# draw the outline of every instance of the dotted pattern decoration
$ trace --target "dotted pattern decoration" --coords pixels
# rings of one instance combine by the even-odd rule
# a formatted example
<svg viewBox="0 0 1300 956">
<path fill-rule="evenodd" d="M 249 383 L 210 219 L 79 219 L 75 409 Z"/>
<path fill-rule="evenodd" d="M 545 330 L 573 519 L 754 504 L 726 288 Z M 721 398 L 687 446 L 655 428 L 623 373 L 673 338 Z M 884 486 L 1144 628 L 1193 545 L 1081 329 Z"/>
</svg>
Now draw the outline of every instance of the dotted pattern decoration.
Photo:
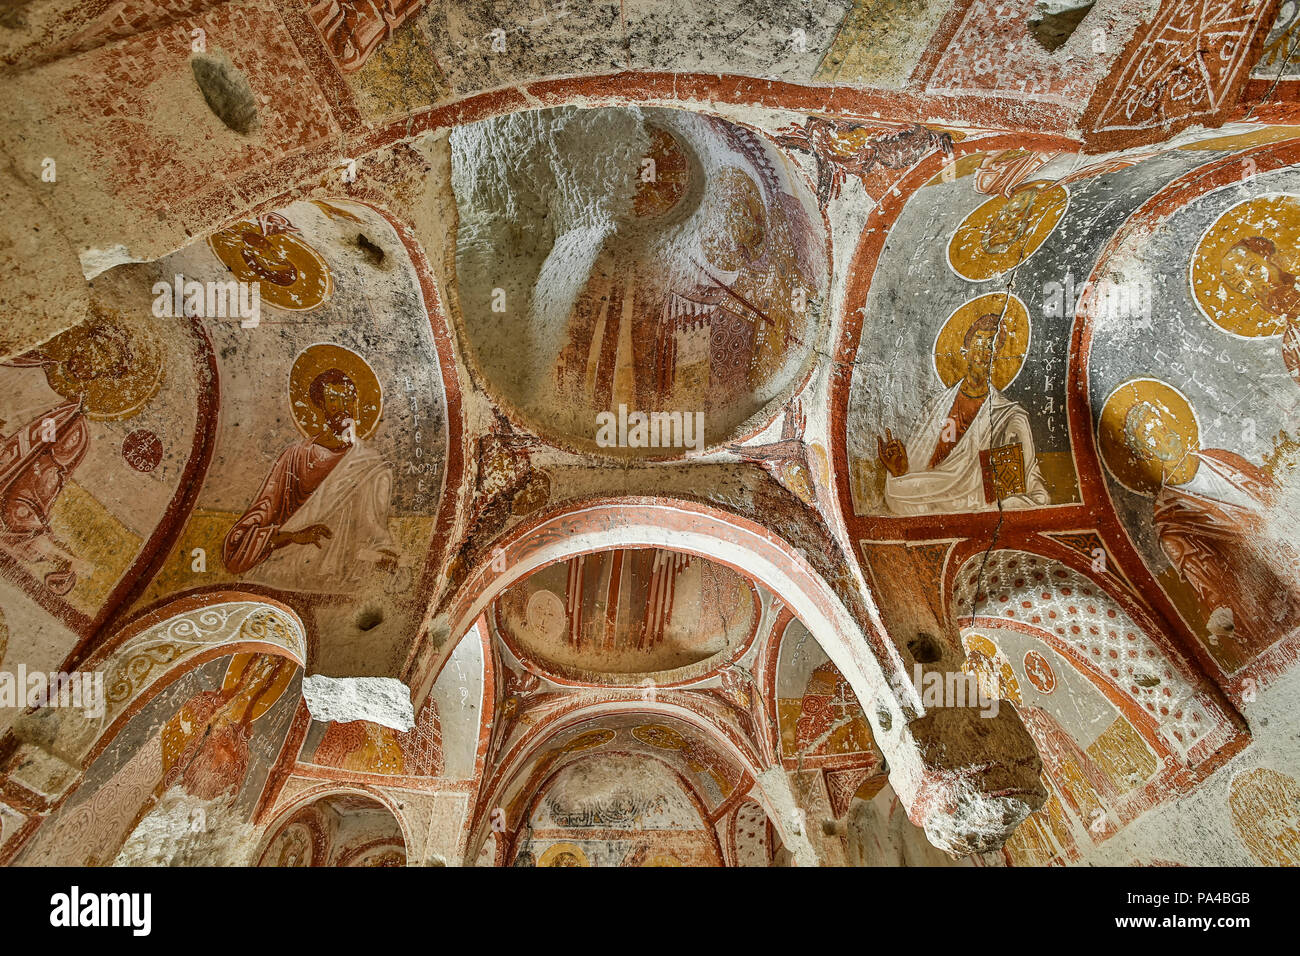
<svg viewBox="0 0 1300 956">
<path fill-rule="evenodd" d="M 1004 550 L 991 553 L 983 571 L 984 590 L 975 595 L 983 555 L 972 556 L 958 574 L 952 604 L 966 624 L 971 606 L 978 607 L 977 619 L 1014 621 L 1049 632 L 1077 651 L 1097 673 L 1131 697 L 1157 723 L 1160 733 L 1173 750 L 1184 756 L 1217 722 L 1195 699 L 1197 688 L 1180 675 L 1157 644 L 1096 583 L 1061 563 L 1022 551 Z"/>
</svg>

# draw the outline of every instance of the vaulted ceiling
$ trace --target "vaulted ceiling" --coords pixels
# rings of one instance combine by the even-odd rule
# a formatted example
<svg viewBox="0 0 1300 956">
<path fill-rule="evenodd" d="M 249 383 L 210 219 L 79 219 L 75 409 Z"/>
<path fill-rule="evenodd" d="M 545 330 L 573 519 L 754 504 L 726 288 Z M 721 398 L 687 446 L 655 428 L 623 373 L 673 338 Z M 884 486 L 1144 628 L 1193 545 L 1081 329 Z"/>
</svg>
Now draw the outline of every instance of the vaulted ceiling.
<svg viewBox="0 0 1300 956">
<path fill-rule="evenodd" d="M 837 0 L 710 4 L 289 0 L 92 3 L 27 0 L 0 17 L 4 222 L 0 236 L 0 862 L 229 862 L 271 865 L 596 865 L 1298 863 L 1287 842 L 1300 765 L 1293 734 L 1300 632 L 1300 279 L 1300 33 L 1294 4 Z M 411 701 L 405 719 L 359 689 L 345 721 L 308 706 L 315 678 L 390 678 Z M 87 714 L 15 688 L 17 670 L 101 679 L 103 710 Z M 223 821 L 221 838 L 179 837 L 195 808 Z M 1194 841 L 1179 829 L 1190 807 L 1200 820 Z"/>
</svg>

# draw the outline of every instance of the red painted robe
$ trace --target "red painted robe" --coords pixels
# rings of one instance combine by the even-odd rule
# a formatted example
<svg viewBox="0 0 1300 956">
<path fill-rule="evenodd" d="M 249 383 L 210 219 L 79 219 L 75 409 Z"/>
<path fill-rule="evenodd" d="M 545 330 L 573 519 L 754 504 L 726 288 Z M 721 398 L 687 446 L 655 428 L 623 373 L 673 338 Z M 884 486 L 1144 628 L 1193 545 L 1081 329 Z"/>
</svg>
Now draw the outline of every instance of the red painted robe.
<svg viewBox="0 0 1300 956">
<path fill-rule="evenodd" d="M 206 691 L 193 696 L 164 727 L 162 732 L 164 787 L 168 788 L 179 781 L 189 795 L 209 800 L 240 789 L 248 769 L 250 727 L 243 722 L 227 724 L 212 732 L 210 725 L 219 710 L 229 702 L 222 692 Z"/>
<path fill-rule="evenodd" d="M 37 546 L 40 539 L 49 534 L 51 510 L 67 479 L 85 457 L 89 446 L 89 430 L 78 400 L 57 406 L 23 426 L 0 443 L 0 543 L 24 560 L 39 561 L 49 558 Z M 66 570 L 47 573 L 43 583 L 57 594 L 67 594 L 76 582 L 75 571 Z M 53 421 L 54 437 L 50 442 L 42 437 L 48 433 L 46 421 Z"/>
<path fill-rule="evenodd" d="M 1270 475 L 1238 455 L 1220 449 L 1205 449 L 1198 453 L 1202 468 L 1208 468 L 1255 503 L 1254 507 L 1220 501 L 1177 486 L 1165 486 L 1155 498 L 1154 522 L 1160 544 L 1175 569 L 1193 586 L 1207 611 L 1226 606 L 1233 612 L 1233 635 L 1249 660 L 1300 624 L 1300 556 L 1289 543 L 1260 540 L 1264 511 L 1271 507 L 1276 487 Z"/>
<path fill-rule="evenodd" d="M 67 477 L 84 458 L 89 445 L 89 432 L 77 401 L 58 406 L 23 426 L 0 444 L 0 519 L 6 540 L 31 539 L 48 531 L 50 510 Z M 47 419 L 54 423 L 54 441 L 42 441 Z"/>
<path fill-rule="evenodd" d="M 971 397 L 959 390 L 949 413 L 949 418 L 955 426 L 951 441 L 941 436 L 927 467 L 932 470 L 942 463 L 961 440 L 978 414 L 987 396 Z"/>
<path fill-rule="evenodd" d="M 306 439 L 291 446 L 282 453 L 271 470 L 253 502 L 227 535 L 223 544 L 223 559 L 227 569 L 236 574 L 243 574 L 262 562 L 272 553 L 272 539 L 282 525 L 296 513 L 349 451 L 351 446 L 335 451 L 326 448 L 314 439 Z"/>
</svg>

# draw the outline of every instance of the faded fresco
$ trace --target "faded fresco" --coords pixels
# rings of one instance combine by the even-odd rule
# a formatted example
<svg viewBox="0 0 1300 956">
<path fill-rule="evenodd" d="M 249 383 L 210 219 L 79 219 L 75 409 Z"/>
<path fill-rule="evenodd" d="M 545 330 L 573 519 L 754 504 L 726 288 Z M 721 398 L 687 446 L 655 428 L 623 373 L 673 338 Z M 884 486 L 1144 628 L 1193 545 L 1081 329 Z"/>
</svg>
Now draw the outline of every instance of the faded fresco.
<svg viewBox="0 0 1300 956">
<path fill-rule="evenodd" d="M 1277 16 L 1266 36 L 1261 56 L 1255 65 L 1251 76 L 1271 81 L 1281 77 L 1294 77 L 1300 74 L 1300 64 L 1296 56 L 1297 47 L 1300 42 L 1300 5 L 1293 0 L 1283 0 L 1278 10 Z"/>
<path fill-rule="evenodd" d="M 1131 538 L 1220 667 L 1237 672 L 1300 626 L 1300 555 L 1286 521 L 1297 500 L 1294 474 L 1300 391 L 1300 291 L 1294 279 L 1296 238 L 1300 231 L 1300 181 L 1290 170 L 1257 176 L 1247 188 L 1225 187 L 1196 199 L 1157 225 L 1140 248 L 1124 247 L 1106 265 L 1115 282 L 1153 282 L 1155 310 L 1150 323 L 1118 322 L 1105 316 L 1097 325 L 1090 375 L 1098 444 L 1112 496 Z M 1197 236 L 1190 248 L 1180 237 Z"/>
<path fill-rule="evenodd" d="M 449 99 L 469 91 L 517 83 L 544 76 L 598 72 L 672 60 L 680 69 L 718 72 L 729 69 L 757 75 L 810 79 L 851 5 L 851 0 L 836 0 L 811 8 L 795 0 L 775 0 L 763 9 L 772 22 L 756 22 L 742 0 L 729 0 L 708 9 L 687 3 L 616 7 L 583 5 L 566 0 L 531 0 L 519 7 L 507 1 L 430 3 L 425 0 L 387 0 L 383 5 L 356 0 L 314 0 L 305 9 L 333 67 L 362 112 L 376 119 L 392 117 L 425 103 Z M 792 43 L 788 23 L 804 31 L 800 43 Z M 751 28 L 742 32 L 725 25 L 750 22 Z M 929 37 L 923 22 L 916 38 Z"/>
<path fill-rule="evenodd" d="M 93 317 L 25 354 L 0 363 L 0 566 L 9 580 L 35 597 L 53 601 L 73 627 L 97 614 L 157 529 L 158 519 L 180 487 L 204 422 L 199 397 L 210 385 L 201 334 L 186 318 L 162 319 L 153 316 L 143 269 L 129 266 L 100 280 Z"/>
<path fill-rule="evenodd" d="M 1054 860 L 1064 862 L 1077 858 L 1079 846 L 1102 842 L 1144 807 L 1141 792 L 1163 766 L 1157 750 L 1116 706 L 1068 660 L 1037 637 L 1008 629 L 995 631 L 969 631 L 963 634 L 963 671 L 977 678 L 982 694 L 1015 706 L 1042 757 L 1049 799 L 1008 844 L 1005 851 L 1017 865 L 1044 865 Z"/>
<path fill-rule="evenodd" d="M 581 555 L 543 569 L 508 589 L 497 602 L 496 626 L 518 654 L 563 677 L 590 673 L 593 681 L 614 681 L 619 675 L 667 672 L 697 664 L 710 669 L 745 647 L 752 638 L 760 610 L 758 594 L 744 578 L 726 566 L 693 555 L 658 549 L 632 549 Z"/>
<path fill-rule="evenodd" d="M 303 202 L 256 220 L 246 220 L 156 265 L 157 275 L 201 282 L 258 282 L 262 312 L 255 326 L 246 319 L 206 318 L 222 391 L 222 406 L 209 472 L 177 545 L 147 595 L 148 600 L 215 583 L 247 583 L 279 593 L 296 593 L 299 606 L 325 608 L 323 616 L 366 610 L 382 618 L 414 614 L 439 507 L 446 460 L 446 413 L 438 354 L 415 267 L 394 228 L 367 206 L 341 201 Z M 378 601 L 358 601 L 366 593 L 384 596 Z"/>
<path fill-rule="evenodd" d="M 664 822 L 668 829 L 696 829 L 701 815 L 718 811 L 732 798 L 742 796 L 754 782 L 732 754 L 709 734 L 677 718 L 663 717 L 648 723 L 645 714 L 603 716 L 595 727 L 589 721 L 555 734 L 514 771 L 511 783 L 498 793 L 502 809 L 497 824 L 486 829 L 522 839 L 528 837 L 527 821 L 537 825 L 539 807 L 544 811 L 545 793 L 550 784 L 568 774 L 582 780 L 590 760 L 628 764 L 628 772 L 595 771 L 610 783 L 587 799 L 581 798 L 569 821 L 573 828 L 608 831 L 597 836 L 608 840 L 637 820 Z M 675 805 L 688 811 L 659 817 L 658 808 Z M 628 784 L 637 795 L 607 802 Z M 623 804 L 626 820 L 613 818 Z M 563 812 L 559 824 L 550 824 L 564 831 Z"/>
<path fill-rule="evenodd" d="M 507 866 L 1288 866 L 1300 863 L 1295 705 L 1300 682 L 1300 28 L 1296 1 L 967 0 L 602 0 L 307 0 L 26 3 L 0 17 L 0 196 L 0 864 L 306 867 Z M 59 671 L 104 680 L 102 711 L 31 691 L 61 682 Z"/>
<path fill-rule="evenodd" d="M 300 694 L 301 671 L 290 659 L 267 654 L 244 653 L 211 661 L 188 672 L 162 690 L 139 711 L 94 761 L 74 797 L 61 808 L 39 839 L 24 851 L 24 862 L 47 865 L 101 865 L 110 864 L 137 824 L 160 798 L 175 788 L 204 807 L 226 809 L 245 821 L 251 818 L 273 766 L 278 762 Z"/>
<path fill-rule="evenodd" d="M 431 698 L 423 705 L 411 730 L 400 731 L 364 720 L 345 722 L 313 722 L 299 758 L 302 762 L 369 775 L 425 777 L 441 776 L 443 771 L 442 739 L 435 702 Z"/>
<path fill-rule="evenodd" d="M 782 754 L 787 758 L 807 758 L 823 756 L 860 755 L 870 758 L 878 757 L 870 727 L 860 703 L 848 683 L 798 619 L 788 625 L 782 638 L 776 677 L 775 693 Z"/>
<path fill-rule="evenodd" d="M 521 114 L 460 129 L 451 136 L 454 189 L 457 197 L 456 300 L 471 352 L 493 392 L 505 406 L 556 443 L 615 454 L 670 458 L 719 444 L 794 385 L 809 366 L 808 339 L 825 321 L 826 235 L 815 200 L 793 165 L 762 136 L 744 127 L 675 111 L 610 109 L 581 113 L 563 110 Z M 670 436 L 638 429 L 635 414 L 676 416 Z M 505 216 L 494 203 L 506 191 L 517 192 L 518 216 Z M 558 153 L 552 143 L 585 142 L 591 151 Z M 602 412 L 618 419 L 618 432 L 602 431 Z"/>
<path fill-rule="evenodd" d="M 678 866 L 721 865 L 710 827 L 669 768 L 645 758 L 623 755 L 594 757 L 565 768 L 541 794 L 529 823 L 528 838 L 516 855 L 513 865 L 546 867 L 617 866 Z"/>
<path fill-rule="evenodd" d="M 408 865 L 407 849 L 400 825 L 391 810 L 373 798 L 352 794 L 324 796 L 302 807 L 277 827 L 256 861 L 256 865 L 276 867 L 399 867 Z"/>
</svg>

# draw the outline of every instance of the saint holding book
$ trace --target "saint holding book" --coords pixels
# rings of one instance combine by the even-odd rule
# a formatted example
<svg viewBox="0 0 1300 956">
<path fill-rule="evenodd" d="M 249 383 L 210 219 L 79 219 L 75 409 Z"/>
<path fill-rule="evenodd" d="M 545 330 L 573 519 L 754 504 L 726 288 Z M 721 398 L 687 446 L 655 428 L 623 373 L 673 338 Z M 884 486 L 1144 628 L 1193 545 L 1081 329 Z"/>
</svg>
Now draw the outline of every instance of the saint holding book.
<svg viewBox="0 0 1300 956">
<path fill-rule="evenodd" d="M 884 437 L 877 436 L 878 455 L 887 472 L 884 498 L 891 512 L 901 516 L 983 510 L 1000 502 L 1002 508 L 1022 508 L 1048 504 L 1050 499 L 1037 461 L 1028 415 L 1021 405 L 1004 397 L 998 386 L 1005 387 L 1023 364 L 1028 338 L 1028 316 L 1022 303 L 1001 293 L 978 298 L 958 309 L 943 327 L 936 344 L 936 369 L 948 387 L 928 405 L 906 443 L 887 429 Z"/>
</svg>

